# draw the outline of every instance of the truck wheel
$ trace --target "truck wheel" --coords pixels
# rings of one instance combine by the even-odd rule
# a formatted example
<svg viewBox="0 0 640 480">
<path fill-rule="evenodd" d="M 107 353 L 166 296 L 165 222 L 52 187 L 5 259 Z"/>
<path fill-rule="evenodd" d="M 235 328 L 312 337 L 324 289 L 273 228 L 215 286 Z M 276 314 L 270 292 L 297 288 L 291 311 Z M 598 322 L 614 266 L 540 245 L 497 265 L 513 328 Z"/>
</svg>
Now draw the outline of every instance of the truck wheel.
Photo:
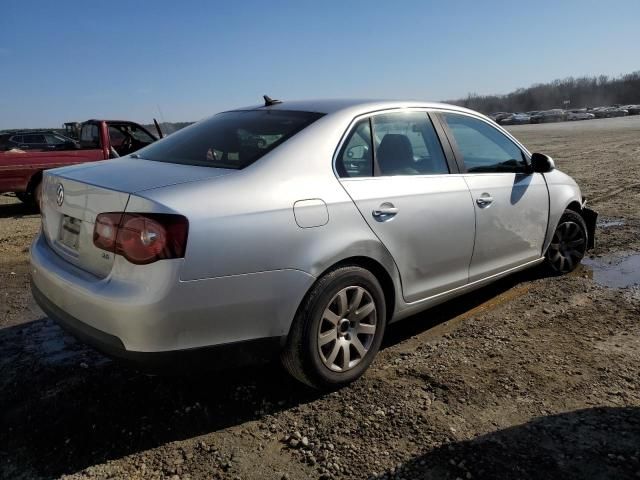
<svg viewBox="0 0 640 480">
<path fill-rule="evenodd" d="M 376 277 L 369 271 L 357 266 L 344 266 L 331 271 L 323 276 L 306 296 L 296 314 L 282 358 L 283 365 L 294 378 L 316 389 L 334 389 L 346 385 L 361 376 L 371 363 L 381 344 L 386 324 L 386 308 L 384 294 Z"/>
<path fill-rule="evenodd" d="M 31 203 L 31 196 L 26 192 L 16 192 L 15 194 L 16 196 L 22 203 L 29 204 Z"/>
<path fill-rule="evenodd" d="M 565 210 L 559 222 L 545 256 L 545 262 L 550 272 L 557 275 L 568 273 L 574 270 L 579 264 L 585 254 L 588 242 L 588 236 L 585 222 L 581 215 L 574 211 L 570 210 Z"/>
<path fill-rule="evenodd" d="M 42 192 L 42 182 L 41 180 L 37 182 L 37 183 L 33 189 L 32 198 L 34 207 L 39 210 L 40 209 L 40 205 Z"/>
</svg>

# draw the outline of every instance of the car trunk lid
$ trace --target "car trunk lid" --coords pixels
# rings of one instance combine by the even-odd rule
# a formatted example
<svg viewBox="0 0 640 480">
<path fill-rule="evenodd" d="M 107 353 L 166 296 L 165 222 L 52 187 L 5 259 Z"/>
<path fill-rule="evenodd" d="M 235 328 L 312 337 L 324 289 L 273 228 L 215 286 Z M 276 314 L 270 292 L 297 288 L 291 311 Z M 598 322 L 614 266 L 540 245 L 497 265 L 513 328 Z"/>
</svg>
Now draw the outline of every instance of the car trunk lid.
<svg viewBox="0 0 640 480">
<path fill-rule="evenodd" d="M 228 174 L 233 171 L 202 167 L 196 167 L 127 158 L 52 170 L 44 172 L 41 206 L 43 232 L 51 248 L 70 263 L 101 278 L 105 278 L 110 273 L 115 261 L 114 254 L 98 248 L 93 244 L 93 231 L 97 215 L 106 212 L 125 212 L 131 194 L 155 188 Z"/>
<path fill-rule="evenodd" d="M 44 173 L 41 205 L 42 227 L 45 237 L 52 249 L 70 263 L 99 277 L 106 277 L 111 270 L 115 259 L 113 254 L 97 248 L 93 243 L 93 231 L 96 217 L 98 213 L 107 211 L 120 212 L 125 210 L 129 197 L 128 193 L 114 191 L 51 174 Z"/>
</svg>

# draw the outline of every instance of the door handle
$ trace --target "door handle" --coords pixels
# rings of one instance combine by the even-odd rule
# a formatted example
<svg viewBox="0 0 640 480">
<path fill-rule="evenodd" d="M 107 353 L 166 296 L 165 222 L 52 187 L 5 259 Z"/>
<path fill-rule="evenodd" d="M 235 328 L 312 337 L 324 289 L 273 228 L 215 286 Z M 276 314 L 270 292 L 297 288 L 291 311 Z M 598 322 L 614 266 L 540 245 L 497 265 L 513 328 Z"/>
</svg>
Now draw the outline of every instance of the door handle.
<svg viewBox="0 0 640 480">
<path fill-rule="evenodd" d="M 381 221 L 387 220 L 393 217 L 397 214 L 399 210 L 391 203 L 386 202 L 382 204 L 377 208 L 373 210 L 372 214 L 375 219 Z"/>
<path fill-rule="evenodd" d="M 487 193 L 483 193 L 481 196 L 476 199 L 476 202 L 480 208 L 484 208 L 487 207 L 493 203 L 493 197 L 491 196 Z"/>
</svg>

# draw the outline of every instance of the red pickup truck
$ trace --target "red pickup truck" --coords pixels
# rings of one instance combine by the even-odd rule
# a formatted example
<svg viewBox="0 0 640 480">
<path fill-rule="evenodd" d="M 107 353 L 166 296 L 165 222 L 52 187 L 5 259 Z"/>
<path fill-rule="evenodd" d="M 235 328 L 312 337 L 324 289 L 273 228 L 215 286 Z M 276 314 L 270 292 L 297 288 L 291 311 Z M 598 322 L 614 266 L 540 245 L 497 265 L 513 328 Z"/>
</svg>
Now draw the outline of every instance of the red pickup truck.
<svg viewBox="0 0 640 480">
<path fill-rule="evenodd" d="M 94 119 L 81 124 L 77 148 L 52 151 L 12 149 L 0 152 L 0 193 L 14 192 L 21 201 L 35 205 L 39 205 L 40 185 L 43 170 L 53 168 L 94 161 L 104 160 L 129 154 L 155 141 L 162 136 L 157 122 L 158 138 L 139 124 L 127 121 L 99 120 Z"/>
</svg>

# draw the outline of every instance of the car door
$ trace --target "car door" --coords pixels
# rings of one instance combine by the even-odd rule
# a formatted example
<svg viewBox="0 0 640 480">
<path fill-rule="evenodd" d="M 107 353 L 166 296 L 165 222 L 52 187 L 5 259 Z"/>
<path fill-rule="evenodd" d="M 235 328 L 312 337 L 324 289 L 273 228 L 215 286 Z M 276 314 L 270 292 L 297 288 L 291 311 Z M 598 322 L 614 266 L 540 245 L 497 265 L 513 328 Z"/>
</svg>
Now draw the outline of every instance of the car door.
<svg viewBox="0 0 640 480">
<path fill-rule="evenodd" d="M 428 113 L 416 110 L 403 110 L 372 115 L 355 122 L 338 152 L 335 165 L 342 184 L 373 231 L 393 256 L 400 274 L 404 299 L 409 303 L 467 284 L 468 269 L 473 249 L 474 233 L 474 213 L 469 191 L 463 177 L 456 172 L 451 156 L 446 157 Z"/>
<path fill-rule="evenodd" d="M 542 251 L 549 214 L 549 198 L 547 186 L 543 174 L 530 172 L 525 152 L 510 138 L 487 121 L 478 117 L 459 113 L 440 113 L 440 117 L 450 140 L 460 168 L 467 183 L 473 199 L 476 221 L 475 243 L 469 271 L 469 282 L 475 281 L 540 258 Z"/>
</svg>

